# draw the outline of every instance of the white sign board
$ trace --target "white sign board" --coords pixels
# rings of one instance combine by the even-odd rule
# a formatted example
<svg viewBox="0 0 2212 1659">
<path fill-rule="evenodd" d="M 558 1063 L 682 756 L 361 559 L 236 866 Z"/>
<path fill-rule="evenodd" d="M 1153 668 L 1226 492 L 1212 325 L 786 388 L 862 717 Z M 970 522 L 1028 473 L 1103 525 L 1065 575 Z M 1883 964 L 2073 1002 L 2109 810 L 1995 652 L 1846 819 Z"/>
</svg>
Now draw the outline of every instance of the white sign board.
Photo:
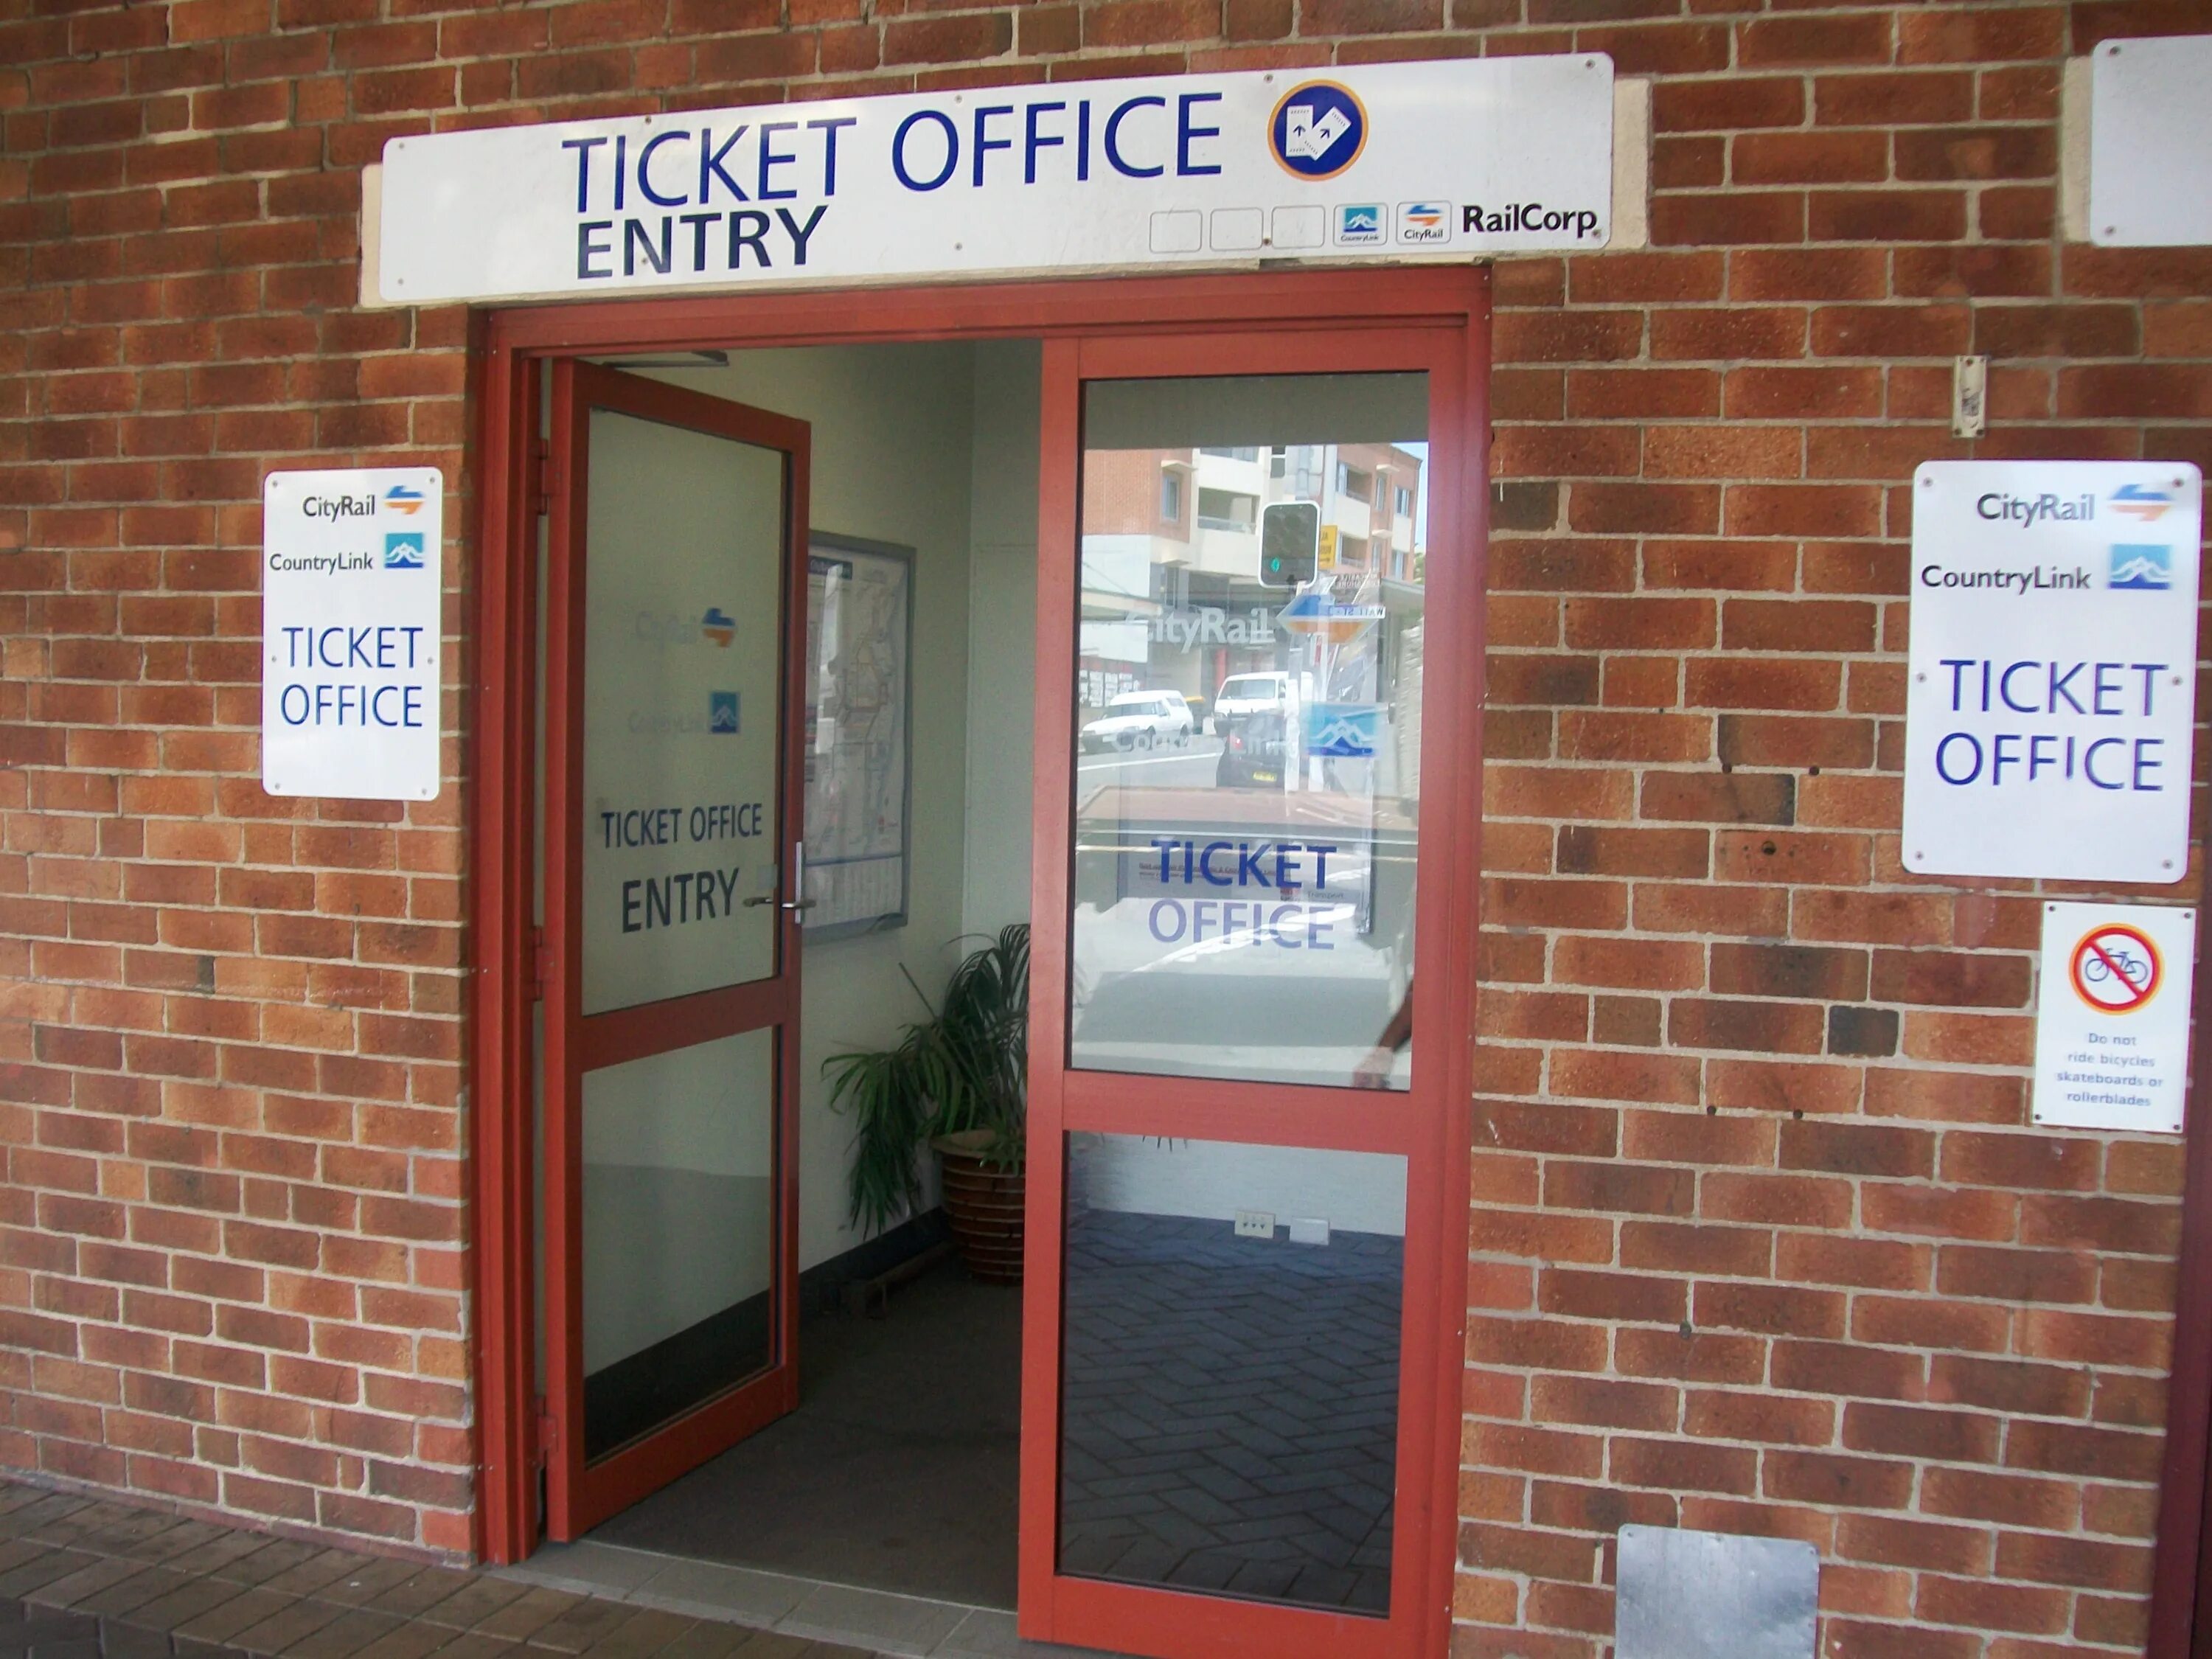
<svg viewBox="0 0 2212 1659">
<path fill-rule="evenodd" d="M 2195 911 L 2166 907 L 2052 902 L 2045 905 L 2033 1118 L 2037 1124 L 2099 1129 L 2178 1133 L 2183 1127 L 2193 981 Z"/>
<path fill-rule="evenodd" d="M 1610 235 L 1613 71 L 1603 53 L 1066 82 L 682 112 L 395 137 L 385 148 L 377 282 L 386 301 L 419 303 L 723 287 L 1253 264 L 1260 259 L 1350 262 L 1601 249 Z"/>
<path fill-rule="evenodd" d="M 2204 90 L 2212 82 L 2212 34 L 2109 40 L 2098 46 L 2090 59 L 2089 230 L 2094 244 L 2112 246 L 2177 246 L 2212 245 L 2212 108 Z"/>
<path fill-rule="evenodd" d="M 2202 483 L 2194 465 L 2168 463 L 1980 461 L 1923 464 L 1915 474 L 1902 856 L 1913 873 L 2141 883 L 2179 882 L 2187 866 Z"/>
<path fill-rule="evenodd" d="M 440 786 L 442 477 L 435 468 L 272 472 L 264 481 L 263 577 L 263 784 L 270 795 L 428 801 Z"/>
</svg>

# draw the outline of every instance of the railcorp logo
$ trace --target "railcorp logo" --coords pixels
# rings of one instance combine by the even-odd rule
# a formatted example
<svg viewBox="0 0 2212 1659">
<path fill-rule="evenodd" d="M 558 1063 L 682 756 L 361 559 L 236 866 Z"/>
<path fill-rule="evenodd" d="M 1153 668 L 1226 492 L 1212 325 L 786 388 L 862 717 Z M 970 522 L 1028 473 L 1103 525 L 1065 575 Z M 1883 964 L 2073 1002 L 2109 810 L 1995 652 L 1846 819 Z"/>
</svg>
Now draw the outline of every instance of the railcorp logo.
<svg viewBox="0 0 2212 1659">
<path fill-rule="evenodd" d="M 1479 204 L 1470 204 L 1461 211 L 1461 228 L 1464 233 L 1491 234 L 1571 232 L 1577 241 L 1597 235 L 1598 216 L 1595 210 L 1553 208 L 1538 202 L 1505 204 L 1491 209 Z"/>
</svg>

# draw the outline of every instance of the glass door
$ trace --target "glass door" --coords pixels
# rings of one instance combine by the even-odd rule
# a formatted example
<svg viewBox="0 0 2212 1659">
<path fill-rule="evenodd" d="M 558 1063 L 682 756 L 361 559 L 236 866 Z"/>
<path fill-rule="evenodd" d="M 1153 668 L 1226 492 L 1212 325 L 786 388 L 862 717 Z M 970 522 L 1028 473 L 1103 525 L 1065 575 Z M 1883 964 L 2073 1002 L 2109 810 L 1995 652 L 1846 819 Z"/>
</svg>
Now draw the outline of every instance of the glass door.
<svg viewBox="0 0 2212 1659">
<path fill-rule="evenodd" d="M 1449 1102 L 1465 1098 L 1473 923 L 1473 716 L 1463 698 L 1480 646 L 1467 492 L 1466 331 L 1382 331 L 1073 342 L 1048 356 L 1044 547 L 1041 576 L 1038 845 L 1066 849 L 1039 865 L 1032 1051 L 1030 1276 L 1025 1364 L 1022 1619 L 1024 1635 L 1139 1653 L 1406 1654 L 1440 1648 L 1449 1587 L 1455 1308 L 1447 1304 L 1445 1258 L 1464 1238 L 1443 1218 L 1466 1178 Z"/>
<path fill-rule="evenodd" d="M 544 975 L 544 1367 L 548 1535 L 566 1540 L 741 1438 L 796 1405 L 796 1103 L 800 907 L 799 681 L 808 449 L 805 423 L 592 365 L 562 362 L 554 370 L 546 669 L 546 823 Z"/>
</svg>

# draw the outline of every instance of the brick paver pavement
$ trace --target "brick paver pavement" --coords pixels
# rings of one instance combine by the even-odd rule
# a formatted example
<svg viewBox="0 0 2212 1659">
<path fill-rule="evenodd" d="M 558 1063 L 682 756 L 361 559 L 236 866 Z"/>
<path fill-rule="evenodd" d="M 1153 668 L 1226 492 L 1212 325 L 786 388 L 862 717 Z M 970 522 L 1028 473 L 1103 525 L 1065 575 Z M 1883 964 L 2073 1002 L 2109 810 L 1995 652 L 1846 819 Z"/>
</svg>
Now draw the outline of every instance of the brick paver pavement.
<svg viewBox="0 0 2212 1659">
<path fill-rule="evenodd" d="M 169 1514 L 0 1481 L 0 1659 L 220 1659 L 233 1653 L 252 1659 L 872 1659 L 865 1650 L 514 1582 L 489 1574 L 377 1557 L 234 1529 Z"/>
</svg>

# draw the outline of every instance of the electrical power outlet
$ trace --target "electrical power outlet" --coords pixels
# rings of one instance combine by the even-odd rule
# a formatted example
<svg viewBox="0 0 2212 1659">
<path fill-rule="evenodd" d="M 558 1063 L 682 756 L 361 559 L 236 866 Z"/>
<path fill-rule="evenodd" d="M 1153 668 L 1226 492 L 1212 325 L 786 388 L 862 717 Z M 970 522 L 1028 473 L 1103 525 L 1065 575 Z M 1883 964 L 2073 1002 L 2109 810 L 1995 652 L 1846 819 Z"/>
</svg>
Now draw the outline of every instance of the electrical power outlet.
<svg viewBox="0 0 2212 1659">
<path fill-rule="evenodd" d="M 1241 1209 L 1235 1212 L 1234 1230 L 1237 1237 L 1271 1239 L 1274 1237 L 1274 1219 L 1273 1212 Z"/>
<path fill-rule="evenodd" d="M 1330 1237 L 1329 1224 L 1326 1218 L 1293 1218 L 1288 1224 L 1288 1239 L 1291 1243 L 1317 1246 L 1328 1246 Z"/>
</svg>

